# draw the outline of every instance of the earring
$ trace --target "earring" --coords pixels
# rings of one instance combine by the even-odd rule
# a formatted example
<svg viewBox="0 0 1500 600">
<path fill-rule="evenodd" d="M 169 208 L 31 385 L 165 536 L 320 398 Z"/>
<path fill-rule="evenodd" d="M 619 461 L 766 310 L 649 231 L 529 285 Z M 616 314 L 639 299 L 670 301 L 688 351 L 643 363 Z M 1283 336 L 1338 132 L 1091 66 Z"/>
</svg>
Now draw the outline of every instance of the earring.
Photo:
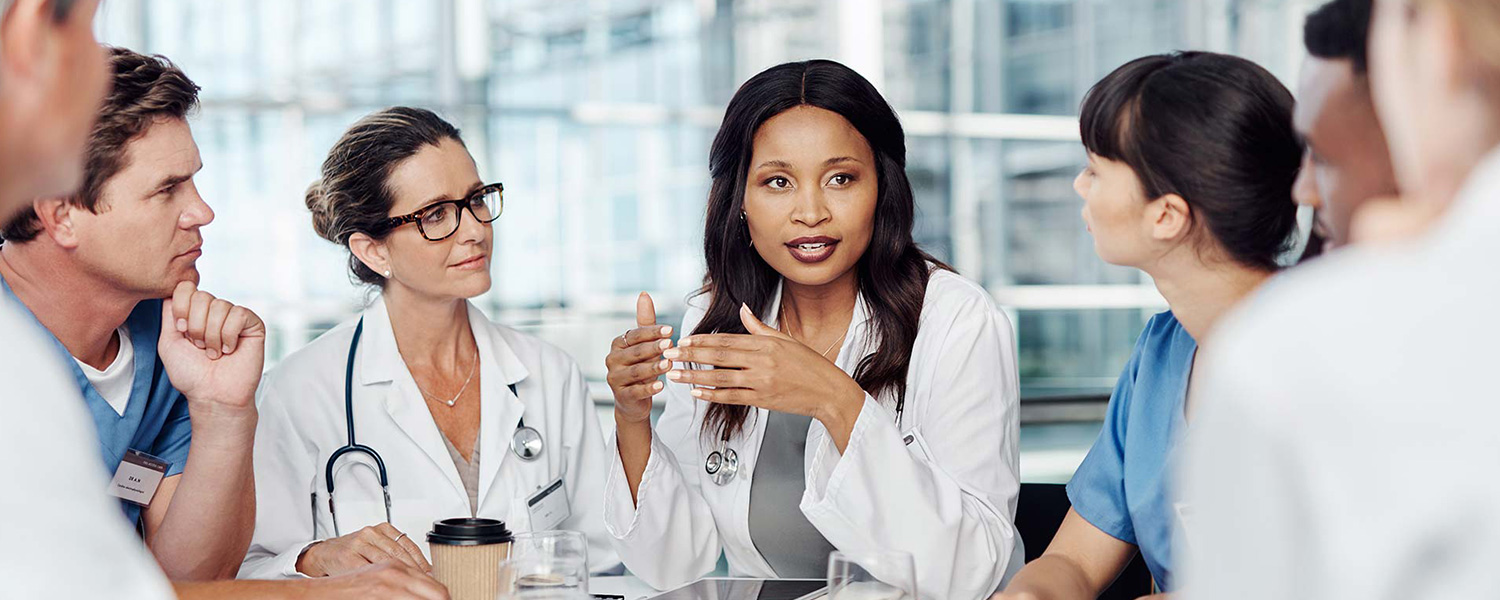
<svg viewBox="0 0 1500 600">
<path fill-rule="evenodd" d="M 392 277 L 392 272 L 388 269 L 383 272 L 383 276 L 388 279 Z"/>
</svg>

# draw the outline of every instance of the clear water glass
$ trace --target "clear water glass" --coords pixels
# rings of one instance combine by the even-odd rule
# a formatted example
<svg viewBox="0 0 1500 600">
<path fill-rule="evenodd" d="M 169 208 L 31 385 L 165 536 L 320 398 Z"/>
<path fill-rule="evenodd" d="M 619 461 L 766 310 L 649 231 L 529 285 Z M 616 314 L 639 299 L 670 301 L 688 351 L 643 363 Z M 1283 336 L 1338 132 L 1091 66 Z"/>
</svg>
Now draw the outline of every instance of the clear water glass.
<svg viewBox="0 0 1500 600">
<path fill-rule="evenodd" d="M 588 541 L 584 534 L 576 531 L 558 530 L 520 533 L 514 535 L 510 555 L 511 559 L 532 557 L 577 558 L 582 560 L 588 566 Z"/>
<path fill-rule="evenodd" d="M 585 560 L 579 557 L 570 557 L 534 555 L 526 557 L 514 557 L 500 563 L 503 598 L 530 598 L 535 596 L 525 594 L 542 594 L 546 592 L 571 593 L 587 593 L 589 576 Z"/>
<path fill-rule="evenodd" d="M 873 550 L 848 552 L 836 551 L 831 553 L 828 563 L 827 580 L 827 600 L 914 600 L 918 598 L 913 557 L 909 553 L 892 550 Z"/>
</svg>

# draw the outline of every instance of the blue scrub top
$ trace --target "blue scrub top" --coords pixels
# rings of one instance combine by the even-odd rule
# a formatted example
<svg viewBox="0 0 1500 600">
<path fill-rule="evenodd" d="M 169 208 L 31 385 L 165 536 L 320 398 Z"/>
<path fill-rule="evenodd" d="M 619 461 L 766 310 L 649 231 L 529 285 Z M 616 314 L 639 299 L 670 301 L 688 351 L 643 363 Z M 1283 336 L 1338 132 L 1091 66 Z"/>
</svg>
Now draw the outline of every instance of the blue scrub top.
<svg viewBox="0 0 1500 600">
<path fill-rule="evenodd" d="M 1099 437 L 1066 488 L 1075 512 L 1110 536 L 1138 547 L 1161 591 L 1174 591 L 1171 568 L 1173 533 L 1176 520 L 1170 478 L 1174 462 L 1172 456 L 1186 429 L 1184 414 L 1185 397 L 1197 344 L 1169 311 L 1154 316 L 1148 323 L 1114 389 Z"/>
<path fill-rule="evenodd" d="M 62 343 L 48 332 L 48 337 L 75 377 L 98 430 L 102 459 L 110 477 L 114 475 L 128 450 L 133 449 L 150 454 L 170 463 L 166 477 L 181 474 L 186 463 L 191 439 L 191 431 L 187 401 L 172 385 L 157 354 L 162 306 L 162 300 L 147 300 L 137 304 L 125 322 L 134 346 L 134 371 L 130 398 L 123 416 L 118 414 L 94 388 Z M 28 307 L 17 300 L 6 282 L 0 277 L 0 292 L 28 318 L 44 330 Z M 120 499 L 123 511 L 133 525 L 139 525 L 141 506 Z M 100 482 L 101 489 L 108 485 L 108 481 Z"/>
</svg>

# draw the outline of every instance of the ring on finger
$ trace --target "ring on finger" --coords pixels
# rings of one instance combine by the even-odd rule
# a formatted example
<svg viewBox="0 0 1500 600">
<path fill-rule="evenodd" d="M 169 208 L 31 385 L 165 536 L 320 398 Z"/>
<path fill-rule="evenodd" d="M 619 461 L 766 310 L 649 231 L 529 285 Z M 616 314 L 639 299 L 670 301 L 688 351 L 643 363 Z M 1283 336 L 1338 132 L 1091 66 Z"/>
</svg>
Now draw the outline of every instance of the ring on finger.
<svg viewBox="0 0 1500 600">
<path fill-rule="evenodd" d="M 394 541 L 398 542 L 407 537 L 406 533 L 402 532 L 400 535 L 395 538 L 394 537 Z"/>
</svg>

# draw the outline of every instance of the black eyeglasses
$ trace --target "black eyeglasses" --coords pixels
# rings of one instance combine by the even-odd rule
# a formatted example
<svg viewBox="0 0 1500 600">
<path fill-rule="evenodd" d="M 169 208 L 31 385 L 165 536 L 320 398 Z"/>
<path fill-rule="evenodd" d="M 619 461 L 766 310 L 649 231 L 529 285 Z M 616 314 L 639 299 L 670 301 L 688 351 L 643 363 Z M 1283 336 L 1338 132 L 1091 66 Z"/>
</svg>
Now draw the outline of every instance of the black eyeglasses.
<svg viewBox="0 0 1500 600">
<path fill-rule="evenodd" d="M 463 211 L 466 207 L 473 217 L 481 223 L 490 223 L 499 217 L 503 210 L 503 183 L 494 183 L 480 188 L 465 198 L 438 202 L 408 214 L 390 218 L 385 223 L 387 230 L 393 229 L 405 224 L 414 222 L 425 239 L 432 241 L 440 241 L 454 234 L 460 226 Z"/>
</svg>

